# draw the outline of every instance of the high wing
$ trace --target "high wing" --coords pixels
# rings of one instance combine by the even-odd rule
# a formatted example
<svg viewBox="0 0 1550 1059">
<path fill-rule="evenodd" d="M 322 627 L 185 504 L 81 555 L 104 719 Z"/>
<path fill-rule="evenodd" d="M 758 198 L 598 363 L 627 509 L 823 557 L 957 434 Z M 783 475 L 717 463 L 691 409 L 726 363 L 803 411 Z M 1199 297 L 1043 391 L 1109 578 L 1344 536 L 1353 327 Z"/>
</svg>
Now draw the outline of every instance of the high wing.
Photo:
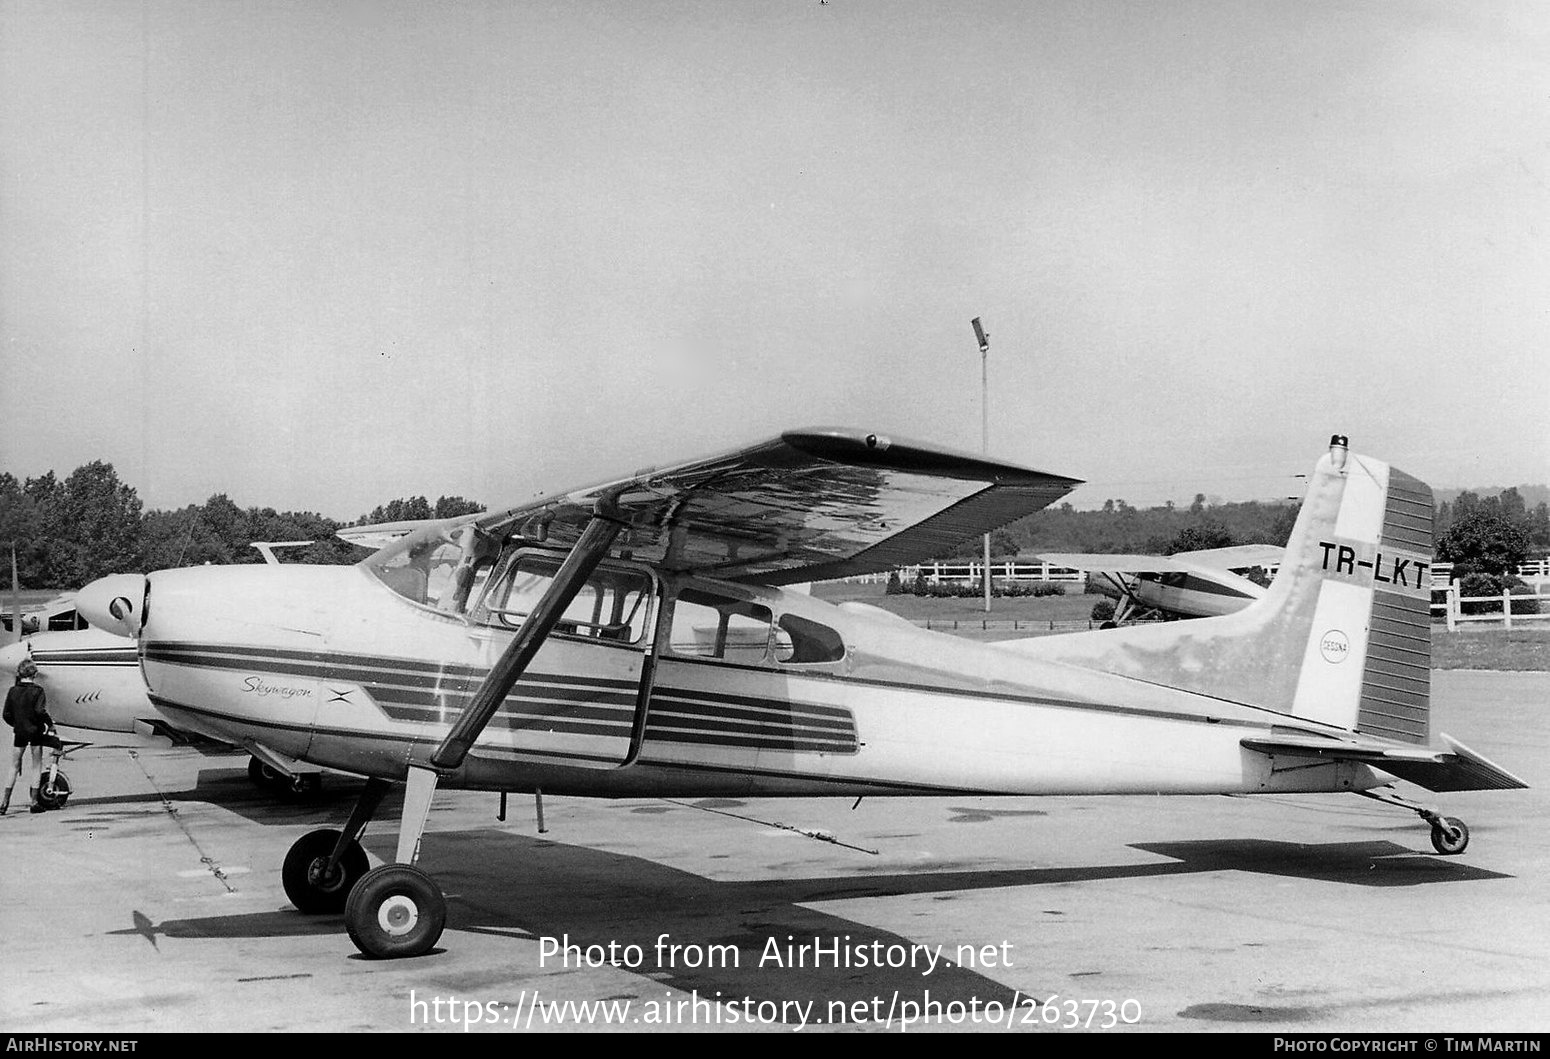
<svg viewBox="0 0 1550 1059">
<path fill-rule="evenodd" d="M 1279 564 L 1284 557 L 1285 548 L 1279 546 L 1262 544 L 1249 544 L 1176 553 L 1172 558 L 1193 563 L 1198 568 L 1233 571 L 1256 567 L 1264 567 Z"/>
<path fill-rule="evenodd" d="M 1181 573 L 1193 572 L 1196 568 L 1167 556 L 1114 553 L 1039 553 L 1036 558 L 1057 567 L 1095 573 L 1122 573 L 1131 574 L 1176 572 Z"/>
<path fill-rule="evenodd" d="M 1093 553 L 1040 553 L 1037 558 L 1060 567 L 1091 572 L 1139 574 L 1150 573 L 1217 573 L 1280 563 L 1285 549 L 1272 545 L 1245 545 L 1177 553 L 1173 556 Z"/>
<path fill-rule="evenodd" d="M 638 472 L 624 479 L 544 498 L 478 518 L 479 529 L 498 536 L 516 535 L 568 545 L 576 542 L 602 501 L 626 527 L 616 545 L 635 559 L 675 572 L 778 585 L 884 571 L 939 555 L 962 541 L 1037 511 L 1068 493 L 1080 480 L 915 443 L 850 430 L 821 428 L 796 431 L 719 456 Z"/>
</svg>

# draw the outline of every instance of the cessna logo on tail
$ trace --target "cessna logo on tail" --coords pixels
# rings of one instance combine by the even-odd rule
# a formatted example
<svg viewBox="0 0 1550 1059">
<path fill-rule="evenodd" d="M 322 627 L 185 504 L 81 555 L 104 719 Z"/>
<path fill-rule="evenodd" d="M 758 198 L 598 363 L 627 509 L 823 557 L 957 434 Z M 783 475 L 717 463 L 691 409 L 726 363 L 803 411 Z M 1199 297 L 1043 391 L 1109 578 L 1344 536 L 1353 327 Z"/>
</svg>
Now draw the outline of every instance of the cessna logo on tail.
<svg viewBox="0 0 1550 1059">
<path fill-rule="evenodd" d="M 1380 547 L 1358 541 L 1320 540 L 1319 544 L 1324 574 L 1366 585 L 1417 594 L 1430 591 L 1430 556 Z"/>
<path fill-rule="evenodd" d="M 1333 664 L 1338 664 L 1344 661 L 1349 656 L 1350 646 L 1348 637 L 1342 631 L 1333 629 L 1326 632 L 1320 639 L 1320 651 L 1325 660 Z"/>
</svg>

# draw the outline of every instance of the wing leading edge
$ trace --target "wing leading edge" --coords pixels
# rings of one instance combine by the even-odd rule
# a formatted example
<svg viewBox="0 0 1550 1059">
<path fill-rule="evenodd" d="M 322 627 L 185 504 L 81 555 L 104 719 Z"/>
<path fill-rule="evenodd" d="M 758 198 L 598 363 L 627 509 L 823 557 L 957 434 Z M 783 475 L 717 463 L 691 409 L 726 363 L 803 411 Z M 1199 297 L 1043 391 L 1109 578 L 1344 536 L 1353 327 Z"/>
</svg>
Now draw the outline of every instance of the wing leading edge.
<svg viewBox="0 0 1550 1059">
<path fill-rule="evenodd" d="M 1080 480 L 915 443 L 852 430 L 825 428 L 787 432 L 776 438 L 721 455 L 662 468 L 643 470 L 623 479 L 545 498 L 479 518 L 483 531 L 569 545 L 578 539 L 600 501 L 609 501 L 626 528 L 617 545 L 636 559 L 675 572 L 770 584 L 788 584 L 883 571 L 933 557 L 963 541 L 1035 512 L 1067 494 Z"/>
</svg>

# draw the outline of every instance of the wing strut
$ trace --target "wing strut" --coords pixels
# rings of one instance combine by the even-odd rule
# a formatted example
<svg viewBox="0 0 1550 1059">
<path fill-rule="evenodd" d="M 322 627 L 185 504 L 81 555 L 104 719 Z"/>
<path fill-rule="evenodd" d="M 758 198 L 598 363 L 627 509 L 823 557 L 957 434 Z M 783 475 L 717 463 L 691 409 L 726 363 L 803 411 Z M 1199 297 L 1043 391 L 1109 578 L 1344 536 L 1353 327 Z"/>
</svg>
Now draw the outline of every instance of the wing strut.
<svg viewBox="0 0 1550 1059">
<path fill-rule="evenodd" d="M 612 495 L 598 499 L 591 518 L 546 591 L 487 676 L 440 746 L 430 755 L 430 764 L 439 771 L 459 768 L 470 749 L 593 571 L 607 554 L 617 534 L 628 525 L 620 519 Z"/>
</svg>

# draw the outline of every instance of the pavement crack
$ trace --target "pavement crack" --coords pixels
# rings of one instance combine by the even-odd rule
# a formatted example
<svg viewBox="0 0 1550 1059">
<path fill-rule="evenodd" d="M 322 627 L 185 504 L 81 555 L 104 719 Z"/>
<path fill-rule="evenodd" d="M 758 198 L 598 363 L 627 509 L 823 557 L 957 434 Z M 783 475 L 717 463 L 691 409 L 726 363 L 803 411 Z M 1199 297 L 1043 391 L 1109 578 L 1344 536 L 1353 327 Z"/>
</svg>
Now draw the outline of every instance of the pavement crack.
<svg viewBox="0 0 1550 1059">
<path fill-rule="evenodd" d="M 234 894 L 238 891 L 230 882 L 218 862 L 204 851 L 186 823 L 182 818 L 178 808 L 160 788 L 140 760 L 136 751 L 130 750 L 129 755 L 134 761 L 161 802 L 163 809 L 178 827 L 198 855 L 200 862 L 221 885 L 230 893 Z"/>
</svg>

